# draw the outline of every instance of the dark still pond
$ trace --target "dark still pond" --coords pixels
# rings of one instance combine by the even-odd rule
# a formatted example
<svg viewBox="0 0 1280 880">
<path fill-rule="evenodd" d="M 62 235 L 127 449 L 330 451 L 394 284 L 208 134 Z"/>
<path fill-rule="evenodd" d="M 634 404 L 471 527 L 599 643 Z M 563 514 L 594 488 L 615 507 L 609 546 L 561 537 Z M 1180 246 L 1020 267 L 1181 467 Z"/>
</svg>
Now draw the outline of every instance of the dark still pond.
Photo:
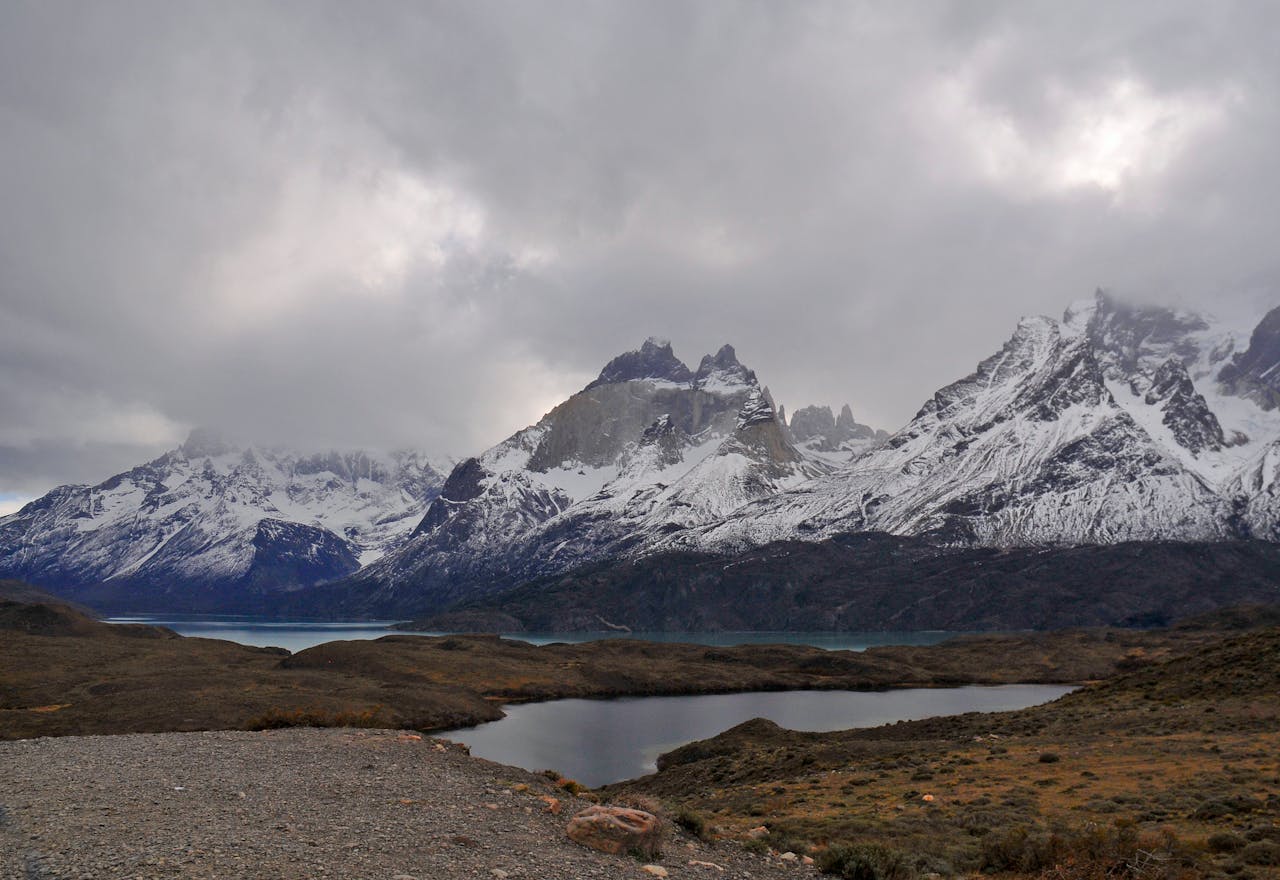
<svg viewBox="0 0 1280 880">
<path fill-rule="evenodd" d="M 628 698 L 607 700 L 568 699 L 503 707 L 508 717 L 492 723 L 436 734 L 469 745 L 473 755 L 532 770 L 554 769 L 591 787 L 653 772 L 658 755 L 690 741 L 707 738 L 754 717 L 765 717 L 790 730 L 822 731 L 875 726 L 893 722 L 976 711 L 1005 711 L 1049 702 L 1073 689 L 1066 685 L 1009 685 L 1005 686 L 899 690 L 879 692 L 819 691 L 758 692 L 720 695 Z"/>
</svg>

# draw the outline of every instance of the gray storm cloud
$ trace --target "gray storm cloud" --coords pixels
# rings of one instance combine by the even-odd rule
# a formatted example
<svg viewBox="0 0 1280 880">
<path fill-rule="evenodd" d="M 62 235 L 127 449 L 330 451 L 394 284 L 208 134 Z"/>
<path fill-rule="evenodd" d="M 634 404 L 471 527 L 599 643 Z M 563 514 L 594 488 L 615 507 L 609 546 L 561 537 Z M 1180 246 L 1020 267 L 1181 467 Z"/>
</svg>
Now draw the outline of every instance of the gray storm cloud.
<svg viewBox="0 0 1280 880">
<path fill-rule="evenodd" d="M 1021 314 L 1055 313 L 1100 285 L 1134 298 L 1246 313 L 1274 305 L 1280 279 L 1274 158 L 1280 151 L 1280 9 L 1267 4 L 1141 3 L 232 3 L 226 4 L 9 2 L 0 18 L 0 494 L 35 494 L 59 482 L 97 480 L 171 445 L 192 424 L 215 424 L 246 437 L 316 446 L 410 446 L 463 455 L 498 441 L 586 383 L 608 358 L 653 334 L 669 337 L 687 361 L 730 341 L 786 405 L 851 402 L 860 421 L 895 429 L 933 392 L 998 346 Z"/>
</svg>

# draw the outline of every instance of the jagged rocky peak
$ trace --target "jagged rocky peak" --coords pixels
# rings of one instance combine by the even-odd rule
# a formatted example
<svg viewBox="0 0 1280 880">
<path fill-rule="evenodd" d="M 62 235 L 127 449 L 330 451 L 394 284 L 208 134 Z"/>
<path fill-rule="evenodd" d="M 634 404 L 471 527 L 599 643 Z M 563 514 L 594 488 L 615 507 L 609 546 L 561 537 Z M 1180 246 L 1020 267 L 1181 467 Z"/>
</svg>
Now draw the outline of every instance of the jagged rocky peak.
<svg viewBox="0 0 1280 880">
<path fill-rule="evenodd" d="M 740 364 L 732 347 L 726 345 L 714 356 L 703 357 L 698 374 L 691 374 L 671 353 L 670 344 L 650 338 L 640 350 L 614 359 L 591 385 L 554 408 L 538 424 L 513 436 L 485 456 L 496 461 L 516 444 L 530 448 L 526 469 L 543 474 L 568 467 L 604 468 L 612 466 L 655 420 L 664 415 L 685 435 L 727 435 L 733 431 L 739 407 L 757 385 L 754 373 Z"/>
<path fill-rule="evenodd" d="M 939 389 L 923 406 L 907 430 L 920 430 L 918 423 L 925 417 L 940 419 L 956 416 L 965 421 L 976 421 L 980 424 L 997 415 L 999 410 L 1015 403 L 1014 397 L 1026 377 L 1049 364 L 1061 347 L 1061 331 L 1057 322 L 1045 317 L 1031 317 L 1021 319 L 1014 333 L 998 352 L 982 361 L 972 375 Z M 892 442 L 900 444 L 906 435 L 899 433 Z"/>
<path fill-rule="evenodd" d="M 790 421 L 790 428 L 797 440 L 803 441 L 815 437 L 824 437 L 835 432 L 836 422 L 830 407 L 824 406 L 811 405 L 795 410 Z"/>
<path fill-rule="evenodd" d="M 694 384 L 700 390 L 711 392 L 740 390 L 744 386 L 754 386 L 757 380 L 754 372 L 747 368 L 738 361 L 735 350 L 732 345 L 724 344 L 714 356 L 708 355 L 704 356 L 694 377 Z"/>
<path fill-rule="evenodd" d="M 830 407 L 814 405 L 799 408 L 792 415 L 789 428 L 789 436 L 800 447 L 828 462 L 839 464 L 854 455 L 863 453 L 880 441 L 888 437 L 888 433 L 857 422 L 854 418 L 851 407 L 846 403 L 842 407 L 838 417 L 834 415 Z"/>
<path fill-rule="evenodd" d="M 650 336 L 638 350 L 627 352 L 612 359 L 602 370 L 598 377 L 583 390 L 589 390 L 598 386 L 642 379 L 664 380 L 677 383 L 688 383 L 694 376 L 686 365 L 675 356 L 670 341 Z"/>
<path fill-rule="evenodd" d="M 888 433 L 857 422 L 854 417 L 850 405 L 846 403 L 842 407 L 838 416 L 834 415 L 830 407 L 814 405 L 799 408 L 792 415 L 790 429 L 795 440 L 807 448 L 818 451 L 835 451 L 847 446 L 852 442 L 864 445 L 868 441 L 887 438 Z"/>
<path fill-rule="evenodd" d="M 1252 400 L 1265 410 L 1272 410 L 1280 406 L 1280 306 L 1268 312 L 1252 332 L 1248 348 L 1234 357 L 1219 373 L 1218 380 L 1224 392 Z"/>
</svg>

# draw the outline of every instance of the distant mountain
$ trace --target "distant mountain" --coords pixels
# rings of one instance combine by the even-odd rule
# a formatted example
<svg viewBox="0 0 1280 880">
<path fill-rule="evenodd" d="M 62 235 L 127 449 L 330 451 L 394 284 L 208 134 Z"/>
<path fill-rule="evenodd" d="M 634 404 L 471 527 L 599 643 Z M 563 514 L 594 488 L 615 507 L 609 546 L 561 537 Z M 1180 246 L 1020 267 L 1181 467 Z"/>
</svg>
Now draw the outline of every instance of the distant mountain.
<svg viewBox="0 0 1280 880">
<path fill-rule="evenodd" d="M 835 464 L 844 464 L 875 447 L 889 437 L 888 433 L 856 422 L 849 404 L 845 404 L 837 417 L 827 406 L 806 406 L 795 411 L 788 423 L 780 409 L 780 421 L 787 425 L 792 439 L 799 447 L 814 456 Z"/>
<path fill-rule="evenodd" d="M 462 597 L 503 589 L 538 575 L 567 570 L 591 561 L 631 553 L 667 533 L 717 521 L 741 507 L 830 472 L 834 460 L 847 461 L 867 428 L 843 424 L 830 449 L 821 453 L 793 440 L 767 391 L 727 344 L 692 370 L 675 356 L 668 342 L 650 338 L 639 349 L 613 358 L 591 383 L 529 427 L 456 467 L 409 542 L 343 584 L 344 593 L 319 601 L 326 610 L 397 612 L 436 608 Z"/>
<path fill-rule="evenodd" d="M 95 486 L 61 486 L 0 521 L 0 577 L 22 578 L 78 600 L 110 608 L 182 610 L 261 608 L 260 596 L 285 592 L 349 574 L 406 540 L 443 483 L 442 466 L 419 453 L 321 452 L 239 446 L 208 430 L 197 430 L 177 449 Z"/>
</svg>

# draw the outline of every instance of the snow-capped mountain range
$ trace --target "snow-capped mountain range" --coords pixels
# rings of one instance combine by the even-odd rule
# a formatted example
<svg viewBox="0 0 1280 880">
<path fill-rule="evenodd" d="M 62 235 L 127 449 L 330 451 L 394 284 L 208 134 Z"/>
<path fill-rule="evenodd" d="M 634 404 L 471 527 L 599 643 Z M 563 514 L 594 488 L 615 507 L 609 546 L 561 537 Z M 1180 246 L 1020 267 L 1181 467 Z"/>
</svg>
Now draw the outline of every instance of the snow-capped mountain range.
<svg viewBox="0 0 1280 880">
<path fill-rule="evenodd" d="M 238 449 L 198 435 L 178 450 L 96 487 L 63 487 L 0 522 L 0 573 L 52 585 L 64 580 L 178 585 L 191 580 L 320 587 L 297 594 L 302 607 L 342 613 L 418 613 L 595 563 L 677 551 L 730 553 L 783 540 L 812 541 L 854 531 L 926 538 L 939 546 L 1028 547 L 1115 543 L 1138 540 L 1213 541 L 1247 538 L 1280 541 L 1280 308 L 1251 326 L 1234 327 L 1188 311 L 1125 304 L 1101 292 L 1070 307 L 1062 318 L 1025 318 L 1005 345 L 967 376 L 939 390 L 906 426 L 890 436 L 855 422 L 851 408 L 804 407 L 788 418 L 729 345 L 689 368 L 658 338 L 610 361 L 596 379 L 536 422 L 441 477 L 441 470 L 420 457 L 314 456 Z"/>
<path fill-rule="evenodd" d="M 95 486 L 62 486 L 0 521 L 0 574 L 32 580 L 75 595 L 125 600 L 132 594 L 164 606 L 166 597 L 200 594 L 205 604 L 220 606 L 225 593 L 286 591 L 352 573 L 405 541 L 437 494 L 450 464 L 415 452 L 380 454 L 363 451 L 313 453 L 235 445 L 210 430 L 198 429 L 179 448 Z"/>
<path fill-rule="evenodd" d="M 1280 538 L 1280 310 L 1253 327 L 1231 328 L 1201 315 L 1160 307 L 1131 307 L 1101 292 L 1069 308 L 1061 320 L 1039 317 L 1023 320 L 1007 343 L 968 376 L 938 391 L 903 429 L 886 438 L 813 407 L 797 412 L 788 426 L 748 370 L 718 380 L 710 397 L 699 383 L 723 352 L 692 374 L 655 342 L 609 365 L 595 382 L 542 421 L 456 471 L 410 542 L 357 576 L 357 596 L 427 608 L 599 561 L 673 551 L 739 551 L 776 541 L 821 539 L 841 533 L 870 531 L 925 537 L 945 546 L 1035 546 L 1114 543 L 1136 540 L 1210 541 L 1245 537 Z M 689 413 L 692 400 L 701 400 L 707 417 L 702 423 L 677 422 L 674 412 Z M 580 409 L 599 415 L 585 434 L 568 429 Z M 609 438 L 604 456 L 573 438 Z M 624 428 L 614 412 L 623 397 L 631 420 Z M 647 465 L 638 472 L 624 466 L 642 457 Z"/>
</svg>

